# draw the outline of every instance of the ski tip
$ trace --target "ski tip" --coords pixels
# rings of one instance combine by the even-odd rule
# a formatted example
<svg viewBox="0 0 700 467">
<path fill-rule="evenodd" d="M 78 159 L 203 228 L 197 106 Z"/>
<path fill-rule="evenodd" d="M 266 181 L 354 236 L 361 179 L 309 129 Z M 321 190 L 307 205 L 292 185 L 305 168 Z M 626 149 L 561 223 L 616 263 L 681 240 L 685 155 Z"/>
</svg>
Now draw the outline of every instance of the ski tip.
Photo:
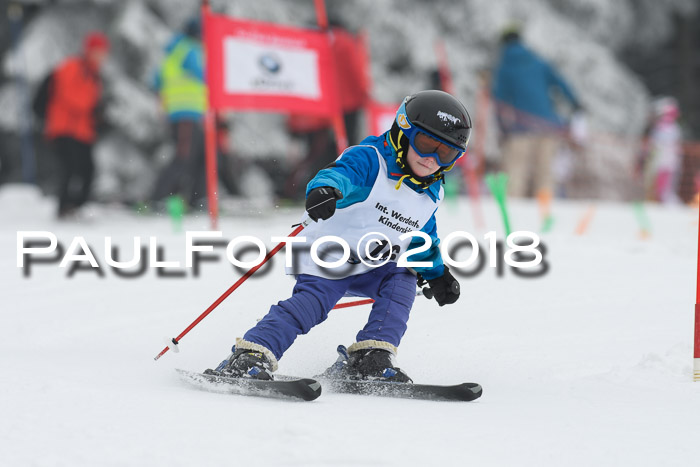
<svg viewBox="0 0 700 467">
<path fill-rule="evenodd" d="M 301 395 L 302 399 L 306 401 L 312 401 L 316 399 L 321 396 L 322 390 L 321 383 L 313 379 L 306 378 L 299 380 L 299 383 L 303 385 L 304 390 Z"/>
<path fill-rule="evenodd" d="M 320 397 L 322 391 L 321 383 L 314 379 L 306 378 L 299 379 L 261 380 L 250 378 L 241 378 L 222 376 L 217 374 L 211 369 L 206 370 L 202 373 L 175 369 L 182 379 L 193 384 L 199 388 L 216 392 L 225 392 L 235 394 L 307 401 L 312 401 Z"/>
<path fill-rule="evenodd" d="M 468 401 L 472 401 L 477 399 L 481 397 L 483 393 L 483 387 L 477 383 L 463 383 L 458 386 L 461 390 L 462 400 Z"/>
</svg>

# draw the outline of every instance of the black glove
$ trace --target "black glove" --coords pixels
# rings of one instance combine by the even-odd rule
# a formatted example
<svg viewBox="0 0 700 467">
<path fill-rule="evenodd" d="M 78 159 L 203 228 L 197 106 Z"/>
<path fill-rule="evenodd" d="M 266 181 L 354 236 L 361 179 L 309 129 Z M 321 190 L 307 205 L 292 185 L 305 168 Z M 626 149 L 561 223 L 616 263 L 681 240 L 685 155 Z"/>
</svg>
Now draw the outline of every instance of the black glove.
<svg viewBox="0 0 700 467">
<path fill-rule="evenodd" d="M 452 304 L 456 302 L 460 294 L 460 288 L 459 283 L 451 274 L 446 266 L 443 276 L 433 279 L 427 281 L 430 286 L 430 291 L 440 307 L 446 304 Z"/>
<path fill-rule="evenodd" d="M 311 189 L 307 197 L 305 206 L 310 218 L 317 222 L 320 219 L 326 220 L 334 214 L 336 209 L 336 200 L 344 198 L 342 194 L 338 189 L 327 186 Z"/>
</svg>

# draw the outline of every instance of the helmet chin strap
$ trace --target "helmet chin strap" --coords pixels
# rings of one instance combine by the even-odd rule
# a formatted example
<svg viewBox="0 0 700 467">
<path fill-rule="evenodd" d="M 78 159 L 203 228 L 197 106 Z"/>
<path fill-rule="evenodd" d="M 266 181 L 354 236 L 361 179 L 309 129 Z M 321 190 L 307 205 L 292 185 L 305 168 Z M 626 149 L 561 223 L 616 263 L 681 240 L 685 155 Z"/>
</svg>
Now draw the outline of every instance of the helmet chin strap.
<svg viewBox="0 0 700 467">
<path fill-rule="evenodd" d="M 409 144 L 409 139 L 398 126 L 395 121 L 390 131 L 389 138 L 392 145 L 397 154 L 396 162 L 406 175 L 402 176 L 396 185 L 397 191 L 406 178 L 413 183 L 422 189 L 426 189 L 435 182 L 444 181 L 444 172 L 451 170 L 454 166 L 454 163 L 446 168 L 440 167 L 435 173 L 425 177 L 418 177 L 408 164 L 406 158 Z"/>
</svg>

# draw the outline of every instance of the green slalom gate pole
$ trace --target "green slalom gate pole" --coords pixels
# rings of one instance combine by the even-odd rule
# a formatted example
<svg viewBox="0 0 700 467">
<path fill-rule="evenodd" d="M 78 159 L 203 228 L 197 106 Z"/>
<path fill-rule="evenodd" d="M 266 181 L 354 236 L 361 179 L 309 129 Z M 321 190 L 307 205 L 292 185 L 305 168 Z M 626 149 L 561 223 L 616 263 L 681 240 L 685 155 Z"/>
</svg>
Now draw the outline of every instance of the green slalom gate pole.
<svg viewBox="0 0 700 467">
<path fill-rule="evenodd" d="M 166 208 L 169 215 L 172 221 L 173 228 L 175 232 L 181 232 L 182 230 L 183 219 L 185 212 L 185 203 L 183 199 L 178 195 L 174 195 L 167 198 L 166 203 Z"/>
<path fill-rule="evenodd" d="M 506 204 L 508 175 L 502 172 L 499 172 L 495 174 L 489 174 L 485 176 L 485 181 L 488 187 L 498 204 L 504 225 L 506 235 L 506 239 L 510 235 L 511 231 L 510 223 Z"/>
<path fill-rule="evenodd" d="M 640 229 L 640 234 L 642 238 L 648 237 L 651 233 L 651 222 L 649 217 L 644 206 L 644 202 L 638 201 L 633 203 L 636 218 Z"/>
</svg>

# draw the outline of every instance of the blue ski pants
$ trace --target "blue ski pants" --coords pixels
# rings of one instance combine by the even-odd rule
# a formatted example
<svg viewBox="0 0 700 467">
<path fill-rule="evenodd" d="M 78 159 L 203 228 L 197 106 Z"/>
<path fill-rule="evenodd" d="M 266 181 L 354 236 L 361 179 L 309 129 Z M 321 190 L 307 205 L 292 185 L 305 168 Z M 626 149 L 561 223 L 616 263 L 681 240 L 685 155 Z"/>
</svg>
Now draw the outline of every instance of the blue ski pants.
<svg viewBox="0 0 700 467">
<path fill-rule="evenodd" d="M 372 340 L 385 341 L 397 347 L 406 330 L 410 311 L 415 299 L 417 278 L 406 269 L 397 267 L 393 261 L 366 273 L 335 280 L 304 274 L 299 274 L 291 297 L 272 306 L 266 316 L 244 335 L 245 340 L 262 345 L 272 351 L 278 360 L 292 344 L 298 335 L 308 333 L 311 328 L 324 321 L 335 304 L 346 294 L 371 298 L 375 300 L 372 307 L 367 324 L 357 335 L 357 341 Z"/>
</svg>

